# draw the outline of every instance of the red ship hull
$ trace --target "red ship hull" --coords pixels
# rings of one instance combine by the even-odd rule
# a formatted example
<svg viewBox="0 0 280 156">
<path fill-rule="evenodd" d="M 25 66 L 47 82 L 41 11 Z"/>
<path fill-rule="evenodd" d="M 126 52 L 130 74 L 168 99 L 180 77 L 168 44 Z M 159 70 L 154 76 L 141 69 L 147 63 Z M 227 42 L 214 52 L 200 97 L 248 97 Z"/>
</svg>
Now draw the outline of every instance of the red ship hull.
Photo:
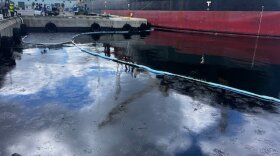
<svg viewBox="0 0 280 156">
<path fill-rule="evenodd" d="M 142 18 L 146 18 L 154 27 L 164 29 L 168 29 L 178 31 L 195 31 L 217 33 L 237 34 L 248 35 L 273 36 L 280 37 L 280 11 L 263 11 L 265 12 L 257 11 L 157 11 L 146 11 L 118 10 L 104 10 L 103 13 L 125 16 L 130 16 Z"/>
</svg>

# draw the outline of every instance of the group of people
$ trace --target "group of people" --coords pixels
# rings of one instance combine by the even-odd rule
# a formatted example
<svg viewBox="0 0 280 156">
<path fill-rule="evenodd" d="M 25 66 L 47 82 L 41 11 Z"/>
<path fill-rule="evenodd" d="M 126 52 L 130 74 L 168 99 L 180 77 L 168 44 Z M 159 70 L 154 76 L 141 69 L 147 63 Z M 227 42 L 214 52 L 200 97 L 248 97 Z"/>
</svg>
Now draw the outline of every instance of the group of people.
<svg viewBox="0 0 280 156">
<path fill-rule="evenodd" d="M 6 18 L 10 16 L 10 17 L 14 17 L 16 12 L 15 9 L 14 3 L 10 1 L 11 2 L 5 1 L 7 2 L 0 2 L 0 14 L 2 14 L 4 18 Z"/>
<path fill-rule="evenodd" d="M 35 10 L 47 11 L 47 7 L 46 4 L 36 3 L 34 7 L 34 11 Z"/>
<path fill-rule="evenodd" d="M 47 10 L 48 12 L 46 4 L 44 4 L 38 3 L 40 4 L 36 3 L 35 7 L 34 5 L 34 10 L 42 11 L 41 12 L 42 15 L 47 15 Z"/>
<path fill-rule="evenodd" d="M 49 4 L 43 4 L 39 3 L 39 4 L 36 3 L 35 7 L 34 5 L 34 10 L 41 11 L 41 15 L 45 16 L 50 15 L 58 15 L 59 13 L 59 9 L 53 4 L 47 5 Z"/>
</svg>

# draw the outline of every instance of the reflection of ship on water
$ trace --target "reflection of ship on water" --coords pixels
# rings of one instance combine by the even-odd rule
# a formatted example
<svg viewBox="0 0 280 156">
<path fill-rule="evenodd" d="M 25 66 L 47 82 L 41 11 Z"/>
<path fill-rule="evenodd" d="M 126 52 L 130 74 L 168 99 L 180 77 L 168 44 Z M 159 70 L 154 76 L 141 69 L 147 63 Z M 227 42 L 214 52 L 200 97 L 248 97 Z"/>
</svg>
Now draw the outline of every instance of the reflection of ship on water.
<svg viewBox="0 0 280 156">
<path fill-rule="evenodd" d="M 185 75 L 218 83 L 222 83 L 237 88 L 268 96 L 278 97 L 279 93 L 279 84 L 280 75 L 278 72 L 280 63 L 277 55 L 279 55 L 277 52 L 280 47 L 280 40 L 274 39 L 260 39 L 257 43 L 255 38 L 249 38 L 227 37 L 206 35 L 190 34 L 184 34 L 165 32 L 152 32 L 151 35 L 141 40 L 140 37 L 134 36 L 129 40 L 124 39 L 121 35 L 114 35 L 110 37 L 101 37 L 98 42 L 109 43 L 112 49 L 111 51 L 116 58 L 127 61 L 148 66 L 155 69 L 166 71 L 178 74 Z M 83 36 L 83 42 L 89 43 L 94 41 L 88 36 Z"/>
<path fill-rule="evenodd" d="M 178 52 L 188 54 L 193 54 L 200 55 L 207 54 L 205 55 L 223 56 L 249 62 L 253 61 L 257 62 L 273 64 L 280 64 L 280 60 L 278 58 L 280 57 L 280 53 L 278 52 L 280 48 L 280 39 L 265 38 L 243 37 L 234 37 L 218 36 L 210 35 L 194 34 L 180 33 L 160 32 L 156 31 L 151 33 L 153 34 L 146 38 L 144 42 L 151 45 L 170 46 L 176 48 Z M 252 60 L 254 56 L 254 52 L 256 57 Z"/>
<path fill-rule="evenodd" d="M 131 39 L 127 40 L 123 35 L 119 34 L 102 35 L 96 40 L 95 35 L 89 36 L 81 36 L 77 38 L 77 43 L 88 43 L 97 41 L 99 42 L 104 42 L 118 44 L 118 46 L 126 47 L 127 43 L 131 45 L 135 44 L 139 45 L 139 43 L 144 44 L 142 47 L 153 46 L 163 46 L 175 48 L 177 52 L 186 54 L 203 55 L 207 55 L 222 56 L 231 58 L 252 63 L 252 61 L 259 63 L 280 64 L 280 59 L 279 61 L 280 53 L 278 53 L 280 46 L 280 39 L 267 38 L 243 37 L 235 37 L 219 36 L 200 34 L 176 33 L 154 31 L 147 37 L 140 41 L 141 36 L 133 35 L 132 34 Z"/>
<path fill-rule="evenodd" d="M 185 75 L 212 82 L 221 83 L 227 84 L 227 85 L 241 89 L 258 93 L 258 94 L 269 95 L 277 97 L 279 92 L 279 82 L 280 76 L 278 72 L 280 65 L 265 65 L 252 69 L 250 64 L 243 64 L 227 58 L 218 56 L 212 56 L 204 55 L 205 63 L 201 65 L 201 55 L 189 54 L 178 53 L 175 48 L 166 48 L 154 46 L 153 48 L 149 47 L 144 48 L 141 46 L 130 47 L 135 50 L 134 51 L 133 55 L 136 63 L 145 65 L 150 67 L 154 69 L 162 70 L 178 74 Z"/>
</svg>

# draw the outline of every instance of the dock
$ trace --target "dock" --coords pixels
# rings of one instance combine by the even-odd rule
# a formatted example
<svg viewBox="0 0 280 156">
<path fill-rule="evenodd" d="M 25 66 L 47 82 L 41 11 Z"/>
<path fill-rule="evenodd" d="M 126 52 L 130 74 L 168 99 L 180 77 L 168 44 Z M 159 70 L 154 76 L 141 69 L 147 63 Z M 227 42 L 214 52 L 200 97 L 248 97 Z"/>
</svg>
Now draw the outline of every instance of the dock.
<svg viewBox="0 0 280 156">
<path fill-rule="evenodd" d="M 133 33 L 142 31 L 148 29 L 147 23 L 147 19 L 138 18 L 124 17 L 108 15 L 96 15 L 94 16 L 23 16 L 15 17 L 3 20 L 0 21 L 0 58 L 7 56 L 9 59 L 12 58 L 11 49 L 12 47 L 21 43 L 21 37 L 31 32 L 87 32 L 110 31 L 125 31 Z"/>
<path fill-rule="evenodd" d="M 11 37 L 13 36 L 13 29 L 16 28 L 20 28 L 20 24 L 22 24 L 23 23 L 21 19 L 17 17 L 13 17 L 15 18 L 3 19 L 5 20 L 0 20 L 0 34 L 1 34 L 0 36 L 4 36 Z"/>
<path fill-rule="evenodd" d="M 145 29 L 147 26 L 147 19 L 115 16 L 103 15 L 98 15 L 96 16 L 41 16 L 23 16 L 22 18 L 28 29 L 28 30 L 32 31 L 36 31 L 59 32 L 71 32 L 75 31 L 82 32 L 87 32 L 105 30 L 105 31 L 118 30 L 131 31 L 139 29 Z"/>
</svg>

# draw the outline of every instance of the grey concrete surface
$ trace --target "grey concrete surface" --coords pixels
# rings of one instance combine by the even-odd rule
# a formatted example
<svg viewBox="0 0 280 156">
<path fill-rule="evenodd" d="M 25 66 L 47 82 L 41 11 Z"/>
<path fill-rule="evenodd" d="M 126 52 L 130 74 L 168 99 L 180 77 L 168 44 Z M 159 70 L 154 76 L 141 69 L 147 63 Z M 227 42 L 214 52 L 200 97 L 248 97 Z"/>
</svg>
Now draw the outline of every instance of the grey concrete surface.
<svg viewBox="0 0 280 156">
<path fill-rule="evenodd" d="M 12 37 L 13 35 L 13 28 L 19 28 L 21 23 L 21 22 L 20 18 L 16 17 L 12 17 L 14 18 L 11 18 L 3 20 L 0 21 L 0 32 L 1 36 L 3 36 Z"/>
</svg>

